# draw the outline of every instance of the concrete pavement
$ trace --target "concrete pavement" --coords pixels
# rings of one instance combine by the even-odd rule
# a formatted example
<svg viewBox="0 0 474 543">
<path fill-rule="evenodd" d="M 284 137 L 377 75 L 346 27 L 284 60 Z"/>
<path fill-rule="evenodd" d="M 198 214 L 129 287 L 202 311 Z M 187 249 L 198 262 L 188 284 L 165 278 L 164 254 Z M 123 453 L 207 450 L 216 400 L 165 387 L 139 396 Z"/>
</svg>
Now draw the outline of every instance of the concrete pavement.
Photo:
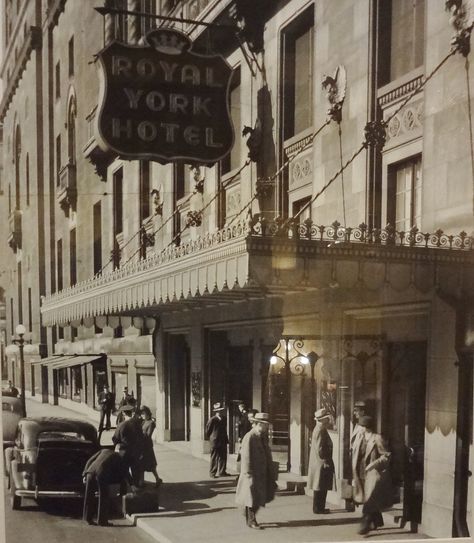
<svg viewBox="0 0 474 543">
<path fill-rule="evenodd" d="M 155 451 L 158 462 L 158 471 L 164 482 L 160 491 L 160 511 L 152 514 L 132 515 L 131 520 L 160 543 L 211 543 L 215 541 L 230 543 L 255 542 L 289 542 L 344 541 L 365 539 L 357 534 L 360 512 L 350 513 L 329 505 L 331 513 L 327 515 L 313 515 L 312 510 L 312 500 L 307 496 L 284 490 L 279 491 L 274 501 L 258 512 L 258 520 L 264 529 L 259 531 L 250 529 L 245 525 L 244 517 L 235 504 L 235 491 L 236 477 L 211 479 L 208 472 L 209 466 L 208 461 L 189 455 L 180 443 L 156 444 Z M 386 525 L 382 528 L 369 534 L 369 539 L 382 540 L 392 540 L 423 539 L 422 534 L 410 534 L 408 527 L 402 530 L 392 521 L 390 515 L 385 515 Z M 53 414 L 81 418 L 85 416 L 64 408 L 31 402 L 30 414 Z M 147 474 L 147 481 L 152 481 L 151 474 Z"/>
</svg>

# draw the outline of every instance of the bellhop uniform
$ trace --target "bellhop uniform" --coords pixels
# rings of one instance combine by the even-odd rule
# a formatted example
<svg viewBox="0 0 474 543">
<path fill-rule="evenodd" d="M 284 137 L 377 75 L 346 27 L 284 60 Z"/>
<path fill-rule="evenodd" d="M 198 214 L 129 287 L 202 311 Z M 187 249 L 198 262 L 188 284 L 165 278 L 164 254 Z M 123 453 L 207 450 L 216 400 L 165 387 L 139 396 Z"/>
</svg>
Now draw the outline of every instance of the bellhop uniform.
<svg viewBox="0 0 474 543">
<path fill-rule="evenodd" d="M 210 418 L 206 426 L 206 436 L 210 442 L 211 453 L 210 464 L 210 473 L 211 477 L 226 475 L 227 449 L 228 440 L 227 427 L 227 419 L 217 414 Z M 223 412 L 225 408 L 215 408 L 216 411 Z"/>
</svg>

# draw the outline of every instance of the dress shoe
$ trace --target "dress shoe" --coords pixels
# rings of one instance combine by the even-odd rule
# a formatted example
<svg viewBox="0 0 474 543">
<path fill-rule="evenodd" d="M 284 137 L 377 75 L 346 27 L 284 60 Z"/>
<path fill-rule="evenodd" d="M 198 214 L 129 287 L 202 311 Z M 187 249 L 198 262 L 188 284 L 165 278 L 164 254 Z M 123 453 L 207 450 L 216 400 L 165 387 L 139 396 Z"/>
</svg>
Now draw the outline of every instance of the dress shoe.
<svg viewBox="0 0 474 543">
<path fill-rule="evenodd" d="M 247 526 L 253 529 L 261 530 L 263 528 L 255 521 L 250 521 Z"/>
<path fill-rule="evenodd" d="M 219 476 L 223 477 L 228 476 L 230 476 L 230 474 L 226 472 L 222 472 L 224 473 L 220 473 Z"/>
<path fill-rule="evenodd" d="M 330 513 L 330 510 L 326 508 L 325 509 L 317 510 L 314 511 L 315 514 L 326 514 Z"/>
<path fill-rule="evenodd" d="M 210 478 L 216 478 L 219 477 L 215 474 L 210 474 Z"/>
</svg>

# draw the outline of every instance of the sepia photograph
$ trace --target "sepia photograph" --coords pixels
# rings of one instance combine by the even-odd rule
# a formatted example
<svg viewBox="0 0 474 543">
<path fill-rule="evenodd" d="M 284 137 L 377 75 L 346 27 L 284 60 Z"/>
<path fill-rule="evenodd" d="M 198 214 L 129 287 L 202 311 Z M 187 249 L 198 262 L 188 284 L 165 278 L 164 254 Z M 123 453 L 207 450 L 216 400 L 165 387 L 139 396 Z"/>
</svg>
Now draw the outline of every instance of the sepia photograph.
<svg viewBox="0 0 474 543">
<path fill-rule="evenodd" d="M 473 385 L 474 381 L 474 72 L 471 36 L 474 26 L 474 0 L 0 0 L 0 356 L 3 454 L 0 463 L 0 541 L 7 543 L 217 543 L 324 543 L 354 541 L 471 541 L 474 529 Z"/>
</svg>

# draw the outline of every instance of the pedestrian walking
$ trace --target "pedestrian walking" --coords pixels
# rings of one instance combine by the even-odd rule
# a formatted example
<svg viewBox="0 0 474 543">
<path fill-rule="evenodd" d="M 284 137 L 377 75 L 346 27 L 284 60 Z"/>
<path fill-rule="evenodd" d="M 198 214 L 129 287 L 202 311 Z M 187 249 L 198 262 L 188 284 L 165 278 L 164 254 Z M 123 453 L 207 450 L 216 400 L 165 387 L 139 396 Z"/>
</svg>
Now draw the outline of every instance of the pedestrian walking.
<svg viewBox="0 0 474 543">
<path fill-rule="evenodd" d="M 130 485 L 130 479 L 127 466 L 122 457 L 116 452 L 106 449 L 102 449 L 93 455 L 87 462 L 83 471 L 83 477 L 85 485 L 85 491 L 83 509 L 83 519 L 89 524 L 93 524 L 95 493 L 98 492 L 97 524 L 101 526 L 109 526 L 108 517 L 109 513 L 110 485 L 115 484 L 121 484 L 121 494 L 126 494 L 126 487 Z"/>
<path fill-rule="evenodd" d="M 130 405 L 134 407 L 136 406 L 136 401 L 132 394 L 128 393 L 128 387 L 124 387 L 121 398 L 118 405 L 118 409 L 116 421 L 116 427 L 124 420 L 124 416 L 121 410 L 122 407 Z"/>
<path fill-rule="evenodd" d="M 98 430 L 100 433 L 104 427 L 104 418 L 105 420 L 105 426 L 106 430 L 110 430 L 111 426 L 111 413 L 115 406 L 114 396 L 107 385 L 104 385 L 103 389 L 100 393 L 98 397 L 98 402 L 100 406 L 100 418 Z"/>
<path fill-rule="evenodd" d="M 359 424 L 363 429 L 360 439 L 355 442 L 352 457 L 353 484 L 354 500 L 357 504 L 363 504 L 362 510 L 363 516 L 358 533 L 365 536 L 371 529 L 383 526 L 383 519 L 381 511 L 390 507 L 393 501 L 391 480 L 389 466 L 391 454 L 386 447 L 382 436 L 374 432 L 372 417 L 362 416 L 359 420 Z"/>
<path fill-rule="evenodd" d="M 123 405 L 120 409 L 124 416 L 124 421 L 120 423 L 116 430 L 112 439 L 117 451 L 122 457 L 126 464 L 131 469 L 132 481 L 135 486 L 139 486 L 142 479 L 142 472 L 141 465 L 143 454 L 144 438 L 141 421 L 138 417 L 135 417 L 135 408 L 130 405 Z"/>
<path fill-rule="evenodd" d="M 312 433 L 308 467 L 308 478 L 307 482 L 308 488 L 313 490 L 313 513 L 318 514 L 330 513 L 326 507 L 326 499 L 328 490 L 334 489 L 334 464 L 332 456 L 333 452 L 333 444 L 327 429 L 332 419 L 330 414 L 323 408 L 316 411 L 314 415 L 316 423 Z"/>
<path fill-rule="evenodd" d="M 226 476 L 230 475 L 226 472 L 227 454 L 227 445 L 229 441 L 227 431 L 227 421 L 224 415 L 225 407 L 219 402 L 213 405 L 214 416 L 210 418 L 206 425 L 205 433 L 206 437 L 210 442 L 210 475 L 213 479 L 219 476 Z"/>
<path fill-rule="evenodd" d="M 238 403 L 238 412 L 236 425 L 238 441 L 240 443 L 245 434 L 253 427 L 248 417 L 249 411 L 243 402 Z"/>
<path fill-rule="evenodd" d="M 153 445 L 152 435 L 156 427 L 155 419 L 152 417 L 151 410 L 146 406 L 141 406 L 140 413 L 142 420 L 142 429 L 144 436 L 143 446 L 142 469 L 143 472 L 152 472 L 155 478 L 155 484 L 157 487 L 162 483 L 162 479 L 158 476 L 157 469 L 157 462 Z"/>
<path fill-rule="evenodd" d="M 255 518 L 258 510 L 274 499 L 276 488 L 276 478 L 273 466 L 272 455 L 268 444 L 269 417 L 268 413 L 256 413 L 252 420 L 254 427 L 243 437 L 241 449 L 241 471 L 237 485 L 236 494 L 236 503 L 244 508 L 247 525 L 254 529 L 262 529 Z"/>
</svg>

